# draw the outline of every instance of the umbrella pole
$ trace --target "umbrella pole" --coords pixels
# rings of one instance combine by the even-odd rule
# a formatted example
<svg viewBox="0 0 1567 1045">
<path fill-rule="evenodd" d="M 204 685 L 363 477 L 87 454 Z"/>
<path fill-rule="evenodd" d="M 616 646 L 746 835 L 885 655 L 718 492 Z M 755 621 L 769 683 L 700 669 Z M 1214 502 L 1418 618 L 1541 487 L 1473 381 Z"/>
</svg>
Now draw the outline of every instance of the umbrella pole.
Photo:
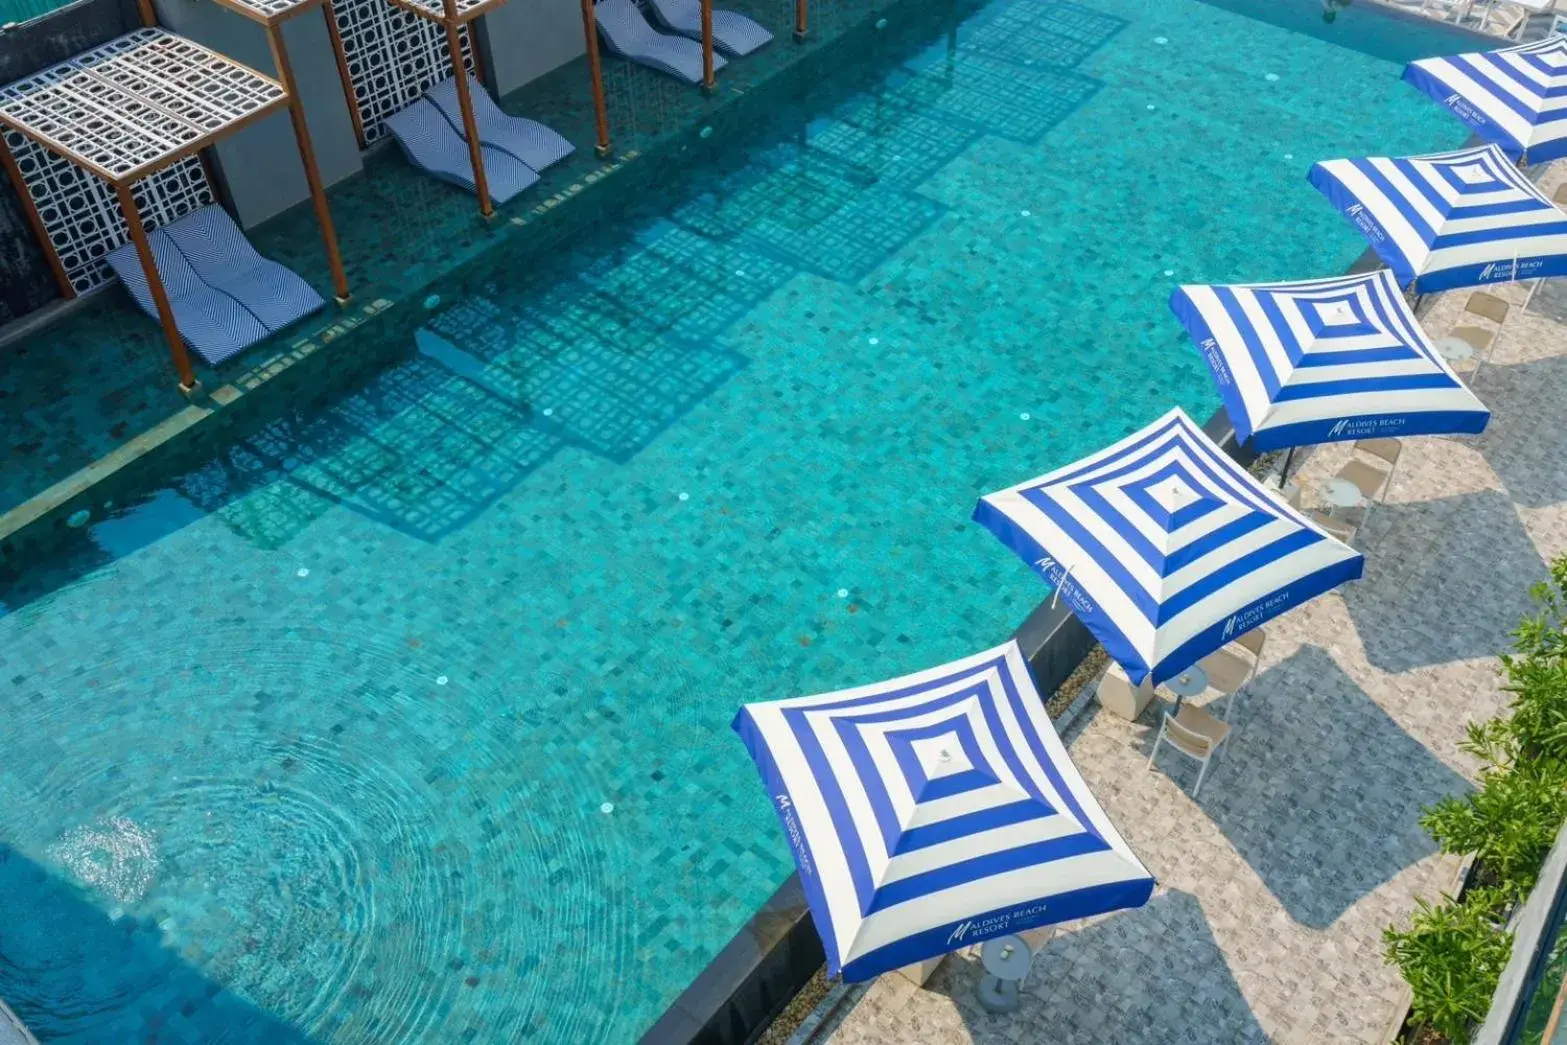
<svg viewBox="0 0 1567 1045">
<path fill-rule="evenodd" d="M 1292 446 L 1288 449 L 1282 468 L 1280 480 L 1280 489 L 1283 489 L 1287 481 L 1290 467 L 1296 447 Z"/>
</svg>

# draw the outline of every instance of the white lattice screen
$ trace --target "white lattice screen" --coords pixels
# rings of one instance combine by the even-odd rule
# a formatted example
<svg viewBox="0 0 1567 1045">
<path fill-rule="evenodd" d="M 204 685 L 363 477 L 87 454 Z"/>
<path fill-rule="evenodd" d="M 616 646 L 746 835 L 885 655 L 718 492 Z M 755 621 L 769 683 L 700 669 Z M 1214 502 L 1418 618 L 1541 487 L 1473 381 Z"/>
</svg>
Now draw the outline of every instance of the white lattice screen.
<svg viewBox="0 0 1567 1045">
<path fill-rule="evenodd" d="M 333 5 L 366 144 L 382 138 L 384 120 L 422 95 L 430 86 L 453 75 L 442 27 L 384 0 L 335 0 Z M 470 72 L 474 67 L 470 33 L 465 27 L 459 34 L 465 63 Z"/>
<path fill-rule="evenodd" d="M 71 60 L 0 88 L 0 102 L 20 118 L 29 117 L 28 105 L 50 107 L 63 126 L 51 130 L 48 112 L 39 119 L 26 119 L 80 151 L 86 150 L 108 167 L 130 169 L 147 158 L 129 141 L 92 142 L 91 131 L 114 121 L 81 119 L 76 111 L 98 105 L 114 106 L 118 116 L 125 116 L 135 99 L 96 97 L 80 82 L 68 89 L 55 87 L 89 66 L 100 75 L 99 91 L 112 93 L 124 87 L 147 90 L 145 66 L 156 68 L 166 52 L 193 60 L 205 60 L 206 51 L 155 30 L 143 30 L 119 38 Z M 102 257 L 128 239 L 129 233 L 111 185 L 12 130 L 3 134 L 72 288 L 79 294 L 96 288 L 114 279 Z M 133 191 L 147 227 L 161 226 L 216 200 L 200 161 L 192 156 L 136 183 Z M 154 92 L 164 105 L 192 112 L 207 100 L 198 93 L 192 97 Z M 149 130 L 161 143 L 173 133 L 165 128 Z M 261 105 L 267 100 L 245 96 L 244 103 Z M 170 123 L 163 112 L 149 114 Z"/>
</svg>

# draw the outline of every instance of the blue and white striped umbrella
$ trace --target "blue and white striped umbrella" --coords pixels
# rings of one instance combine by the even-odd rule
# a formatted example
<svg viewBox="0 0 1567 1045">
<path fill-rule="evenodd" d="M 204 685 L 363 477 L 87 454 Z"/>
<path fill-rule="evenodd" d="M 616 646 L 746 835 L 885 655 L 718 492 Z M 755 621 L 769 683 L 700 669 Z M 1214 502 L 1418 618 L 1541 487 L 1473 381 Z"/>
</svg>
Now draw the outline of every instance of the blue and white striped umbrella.
<svg viewBox="0 0 1567 1045">
<path fill-rule="evenodd" d="M 1404 71 L 1404 79 L 1441 103 L 1482 138 L 1499 146 L 1514 160 L 1542 162 L 1567 156 L 1567 38 L 1557 35 L 1537 42 L 1491 51 L 1425 59 L 1411 63 Z"/>
<path fill-rule="evenodd" d="M 1331 537 L 1269 492 L 1230 458 L 1180 409 L 1174 409 L 1152 424 L 1104 450 L 1051 473 L 982 498 L 973 515 L 1049 583 L 1136 683 L 1150 676 L 1155 684 L 1171 678 L 1230 640 L 1344 582 L 1362 576 L 1363 556 Z"/>
<path fill-rule="evenodd" d="M 1380 157 L 1323 161 L 1313 166 L 1308 178 L 1362 233 L 1398 279 L 1399 285 L 1420 292 L 1567 274 L 1567 218 L 1493 144 L 1444 153 L 1404 158 Z"/>
<path fill-rule="evenodd" d="M 829 974 L 857 982 L 985 939 L 1146 903 L 1155 883 L 1092 796 L 1051 724 L 1018 646 L 1012 643 L 895 680 L 814 696 L 744 705 L 732 723 L 759 768 L 788 841 L 827 957 Z"/>
<path fill-rule="evenodd" d="M 1424 333 L 1390 272 L 1380 270 L 1367 274 L 1303 281 L 1260 284 L 1182 286 L 1173 293 L 1170 306 L 1202 351 L 1239 438 L 1261 451 L 1314 443 L 1377 437 L 1482 432 L 1490 413 L 1450 369 Z"/>
</svg>

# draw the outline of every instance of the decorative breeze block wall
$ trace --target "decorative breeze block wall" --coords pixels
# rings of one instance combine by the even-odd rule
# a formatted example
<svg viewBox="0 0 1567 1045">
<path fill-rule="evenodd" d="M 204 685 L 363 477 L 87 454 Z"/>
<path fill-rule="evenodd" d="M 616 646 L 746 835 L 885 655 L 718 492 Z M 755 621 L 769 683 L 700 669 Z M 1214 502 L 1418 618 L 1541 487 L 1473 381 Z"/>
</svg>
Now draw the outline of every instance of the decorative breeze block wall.
<svg viewBox="0 0 1567 1045">
<path fill-rule="evenodd" d="M 453 73 L 442 27 L 393 4 L 388 0 L 334 0 L 333 6 L 366 145 L 384 136 L 383 121 L 421 96 L 433 84 L 450 77 Z M 466 26 L 459 34 L 464 63 L 469 72 L 475 69 L 471 36 Z"/>
</svg>

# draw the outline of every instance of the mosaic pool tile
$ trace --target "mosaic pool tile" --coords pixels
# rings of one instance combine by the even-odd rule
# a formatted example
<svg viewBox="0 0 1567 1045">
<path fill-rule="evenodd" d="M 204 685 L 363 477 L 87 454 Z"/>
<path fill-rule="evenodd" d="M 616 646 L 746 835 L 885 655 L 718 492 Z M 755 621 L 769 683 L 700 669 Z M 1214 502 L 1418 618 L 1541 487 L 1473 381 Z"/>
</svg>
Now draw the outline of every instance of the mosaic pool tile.
<svg viewBox="0 0 1567 1045">
<path fill-rule="evenodd" d="M 790 872 L 788 853 L 728 720 L 739 701 L 836 687 L 943 661 L 1005 636 L 1036 604 L 1038 586 L 967 519 L 977 494 L 1091 450 L 1177 402 L 1204 413 L 1215 404 L 1204 372 L 1165 310 L 1171 270 L 1343 267 L 1361 248 L 1336 215 L 1289 192 L 1245 192 L 1246 207 L 1187 201 L 1295 174 L 1273 153 L 1372 138 L 1437 148 L 1461 136 L 1438 109 L 1400 90 L 1389 63 L 1292 40 L 1278 68 L 1340 62 L 1331 84 L 1294 74 L 1272 95 L 1244 89 L 1255 70 L 1238 63 L 1251 23 L 1189 0 L 1027 3 L 1031 29 L 1059 61 L 1033 66 L 965 48 L 964 11 L 872 31 L 839 82 L 812 83 L 765 128 L 716 124 L 710 163 L 661 167 L 632 206 L 539 252 L 517 241 L 438 279 L 440 266 L 497 240 L 461 195 L 412 177 L 388 154 L 342 194 L 340 220 L 363 279 L 410 299 L 343 341 L 388 363 L 324 403 L 239 433 L 175 483 L 85 528 L 0 598 L 0 696 L 13 728 L 0 735 L 0 873 L 49 916 L 38 933 L 0 940 L 0 993 L 48 1035 L 69 1040 L 199 1039 L 217 1027 L 269 1041 L 631 1041 Z M 257 238 L 317 279 L 316 240 L 280 224 Z M 1378 101 L 1353 130 L 1326 118 L 1352 89 Z M 23 414 L 42 427 L 69 411 L 31 388 Z M 1150 90 L 1188 100 L 1180 121 L 1146 117 Z M 1181 60 L 1198 43 L 1223 48 L 1225 63 Z M 562 106 L 562 129 L 591 134 L 581 109 Z M 1193 34 L 1150 62 L 1153 35 L 1180 36 Z M 681 114 L 705 119 L 707 102 L 680 96 Z M 510 220 L 555 209 L 523 200 Z M 1254 153 L 1232 146 L 1265 125 Z"/>
</svg>

